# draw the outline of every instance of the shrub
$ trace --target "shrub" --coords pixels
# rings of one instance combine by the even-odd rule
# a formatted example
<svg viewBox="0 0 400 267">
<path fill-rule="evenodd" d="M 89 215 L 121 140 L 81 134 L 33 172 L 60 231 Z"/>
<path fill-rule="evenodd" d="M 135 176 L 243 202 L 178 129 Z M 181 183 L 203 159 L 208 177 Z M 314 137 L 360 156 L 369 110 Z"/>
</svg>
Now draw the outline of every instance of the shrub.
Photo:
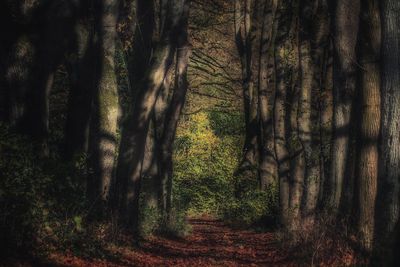
<svg viewBox="0 0 400 267">
<path fill-rule="evenodd" d="M 224 202 L 232 197 L 234 191 L 233 174 L 238 164 L 241 149 L 242 137 L 236 129 L 241 124 L 240 119 L 236 114 L 228 114 L 215 111 L 208 112 L 200 112 L 185 118 L 181 122 L 177 134 L 177 138 L 175 143 L 174 166 L 174 186 L 173 190 L 174 194 L 175 206 L 179 206 L 183 210 L 187 210 L 190 215 L 194 216 L 203 214 L 218 215 Z"/>
<path fill-rule="evenodd" d="M 44 159 L 38 156 L 35 150 L 35 145 L 28 139 L 14 133 L 6 126 L 0 125 L 0 176 L 0 237 L 3 253 L 18 252 L 24 253 L 31 251 L 38 252 L 43 245 L 49 246 L 57 244 L 58 247 L 68 247 L 79 242 L 80 237 L 84 231 L 85 220 L 89 207 L 84 196 L 84 187 L 82 183 L 86 174 L 86 159 L 84 155 L 79 156 L 73 162 L 65 163 L 55 157 Z M 49 247 L 43 247 L 42 251 L 48 251 Z"/>
<path fill-rule="evenodd" d="M 159 231 L 161 234 L 172 237 L 179 237 L 181 238 L 187 236 L 191 233 L 192 229 L 190 224 L 188 223 L 187 218 L 187 214 L 185 211 L 181 210 L 173 209 L 171 213 L 169 218 L 164 218 L 160 228 Z"/>
<path fill-rule="evenodd" d="M 225 220 L 234 225 L 243 226 L 241 227 L 255 226 L 259 224 L 264 225 L 273 221 L 276 216 L 278 204 L 277 192 L 275 188 L 270 188 L 269 190 L 265 191 L 256 190 L 247 192 L 239 199 L 232 198 L 231 201 L 227 202 L 222 212 L 222 216 Z"/>
</svg>

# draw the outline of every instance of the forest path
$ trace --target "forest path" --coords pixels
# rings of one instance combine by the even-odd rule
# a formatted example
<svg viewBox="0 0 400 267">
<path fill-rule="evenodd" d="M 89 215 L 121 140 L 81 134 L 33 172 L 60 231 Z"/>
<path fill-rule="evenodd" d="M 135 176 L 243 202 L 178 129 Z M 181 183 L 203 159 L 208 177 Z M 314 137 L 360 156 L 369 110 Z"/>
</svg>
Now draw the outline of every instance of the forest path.
<svg viewBox="0 0 400 267">
<path fill-rule="evenodd" d="M 192 232 L 188 237 L 176 239 L 154 238 L 147 241 L 142 244 L 141 248 L 123 247 L 115 248 L 113 259 L 93 260 L 85 260 L 72 257 L 68 257 L 58 258 L 58 263 L 63 266 L 189 266 L 193 267 L 200 266 L 299 266 L 299 262 L 294 258 L 280 249 L 275 237 L 275 233 L 270 232 L 266 233 L 258 233 L 250 231 L 241 230 L 237 230 L 227 226 L 222 222 L 217 220 L 206 218 L 199 219 L 189 219 L 192 226 Z"/>
</svg>

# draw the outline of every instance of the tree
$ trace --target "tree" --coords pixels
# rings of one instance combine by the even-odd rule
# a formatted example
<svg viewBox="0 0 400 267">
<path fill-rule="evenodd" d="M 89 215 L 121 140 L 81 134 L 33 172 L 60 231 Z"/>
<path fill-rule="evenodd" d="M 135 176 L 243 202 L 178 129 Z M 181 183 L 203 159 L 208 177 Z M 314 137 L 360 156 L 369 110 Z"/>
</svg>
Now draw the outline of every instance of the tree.
<svg viewBox="0 0 400 267">
<path fill-rule="evenodd" d="M 336 3 L 333 32 L 334 36 L 334 74 L 333 78 L 334 92 L 333 141 L 332 147 L 330 177 L 328 183 L 329 190 L 327 194 L 329 198 L 327 205 L 330 209 L 331 207 L 335 213 L 338 211 L 343 195 L 344 182 L 351 184 L 354 179 L 350 174 L 349 170 L 352 160 L 350 150 L 352 141 L 351 136 L 351 129 L 356 80 L 356 44 L 358 31 L 360 4 L 358 0 L 353 1 L 339 0 Z"/>
<path fill-rule="evenodd" d="M 115 70 L 115 58 L 117 31 L 116 27 L 118 16 L 118 0 L 104 0 L 96 2 L 94 7 L 95 31 L 97 39 L 95 46 L 96 55 L 95 68 L 94 108 L 90 135 L 90 156 L 93 169 L 93 173 L 89 175 L 87 189 L 89 198 L 92 203 L 96 203 L 100 209 L 104 209 L 104 205 L 109 199 L 110 188 L 113 172 L 115 155 L 117 144 L 117 120 L 119 115 L 118 92 Z"/>
<path fill-rule="evenodd" d="M 82 153 L 88 153 L 89 145 L 89 140 L 90 122 L 93 114 L 92 112 L 94 88 L 95 74 L 91 67 L 96 58 L 96 48 L 94 45 L 93 27 L 95 26 L 91 22 L 93 16 L 90 12 L 90 7 L 85 0 L 79 6 L 79 13 L 77 19 L 76 27 L 72 45 L 70 58 L 66 63 L 70 78 L 70 91 L 68 103 L 67 120 L 65 130 L 65 138 L 64 157 L 68 160 L 72 160 L 75 155 Z"/>
<path fill-rule="evenodd" d="M 360 35 L 359 46 L 360 81 L 361 101 L 361 111 L 360 140 L 358 171 L 358 205 L 359 209 L 358 228 L 360 235 L 360 243 L 363 249 L 370 251 L 373 247 L 375 219 L 375 207 L 377 191 L 378 171 L 378 156 L 379 158 L 378 146 L 380 131 L 380 123 L 381 119 L 380 112 L 381 107 L 380 98 L 380 89 L 381 85 L 380 70 L 381 30 L 379 1 L 371 0 L 362 2 L 361 7 Z"/>
<path fill-rule="evenodd" d="M 277 16 L 278 26 L 278 30 L 276 38 L 276 42 L 274 51 L 276 92 L 274 102 L 274 126 L 275 148 L 278 166 L 279 182 L 279 186 L 280 220 L 282 225 L 288 229 L 290 222 L 289 214 L 291 213 L 289 204 L 291 175 L 290 177 L 290 157 L 287 145 L 287 137 L 286 139 L 287 126 L 286 119 L 289 114 L 287 104 L 288 100 L 286 82 L 291 80 L 291 73 L 288 60 L 288 55 L 284 53 L 290 50 L 291 43 L 289 39 L 290 33 L 292 26 L 292 18 L 291 9 L 292 1 L 285 2 L 280 0 L 279 7 L 279 11 Z"/>
<path fill-rule="evenodd" d="M 243 151 L 243 160 L 238 169 L 238 173 L 254 168 L 257 163 L 259 126 L 256 88 L 254 85 L 254 66 L 255 62 L 253 54 L 255 33 L 255 15 L 257 11 L 257 1 L 249 0 L 235 0 L 234 6 L 235 8 L 234 20 L 235 26 L 235 40 L 241 64 L 242 72 L 242 84 L 243 94 L 246 136 Z"/>
<path fill-rule="evenodd" d="M 308 224 L 312 224 L 315 216 L 321 187 L 321 149 L 320 122 L 320 111 L 318 104 L 323 84 L 322 70 L 324 59 L 324 51 L 327 44 L 329 29 L 329 21 L 327 1 L 310 1 L 306 0 L 301 2 L 300 18 L 300 38 L 299 49 L 300 77 L 301 94 L 299 108 L 299 121 L 300 141 L 304 150 L 305 162 L 306 166 L 305 173 L 305 184 L 304 201 L 302 209 L 303 220 Z"/>
<path fill-rule="evenodd" d="M 120 202 L 119 213 L 122 222 L 128 227 L 137 233 L 139 204 L 139 196 L 141 184 L 141 178 L 142 162 L 144 154 L 145 144 L 152 112 L 164 80 L 172 65 L 174 53 L 176 48 L 176 38 L 180 35 L 179 26 L 182 21 L 182 13 L 185 8 L 188 8 L 189 1 L 181 0 L 174 0 L 169 2 L 164 31 L 160 41 L 156 47 L 152 57 L 150 65 L 147 69 L 144 77 L 139 84 L 138 92 L 136 96 L 135 105 L 126 119 L 124 126 L 124 131 L 126 131 L 126 138 L 121 138 L 120 150 L 117 168 L 117 184 L 118 194 L 121 198 Z"/>
<path fill-rule="evenodd" d="M 175 82 L 175 86 L 172 98 L 166 114 L 165 123 L 160 145 L 161 146 L 160 153 L 160 178 L 162 184 L 166 184 L 166 188 L 162 188 L 161 195 L 162 202 L 165 203 L 165 208 L 164 213 L 170 215 L 172 207 L 172 189 L 173 167 L 173 143 L 175 139 L 176 131 L 178 123 L 186 98 L 186 94 L 188 89 L 187 70 L 191 53 L 191 45 L 189 41 L 188 32 L 189 6 L 186 6 L 182 15 L 182 20 L 180 23 L 180 33 L 177 40 L 177 48 Z"/>
<path fill-rule="evenodd" d="M 382 93 L 382 110 L 381 133 L 380 157 L 379 162 L 380 167 L 379 174 L 379 180 L 382 181 L 380 187 L 379 207 L 381 207 L 379 226 L 379 239 L 380 243 L 389 252 L 381 258 L 386 258 L 389 263 L 395 259 L 392 249 L 399 230 L 399 211 L 400 205 L 399 201 L 400 185 L 399 179 L 400 175 L 400 152 L 398 144 L 400 143 L 400 131 L 398 121 L 400 114 L 400 74 L 398 70 L 400 65 L 399 26 L 400 12 L 400 2 L 392 0 L 383 0 L 381 4 L 382 30 L 382 85 L 381 89 Z"/>
<path fill-rule="evenodd" d="M 270 1 L 266 0 L 263 7 L 263 18 L 261 30 L 259 64 L 258 87 L 259 109 L 262 131 L 260 146 L 260 179 L 261 189 L 264 190 L 277 183 L 277 165 L 274 144 L 273 117 L 274 84 L 273 79 L 273 53 L 276 31 L 276 21 L 275 19 L 278 2 L 277 0 Z"/>
</svg>

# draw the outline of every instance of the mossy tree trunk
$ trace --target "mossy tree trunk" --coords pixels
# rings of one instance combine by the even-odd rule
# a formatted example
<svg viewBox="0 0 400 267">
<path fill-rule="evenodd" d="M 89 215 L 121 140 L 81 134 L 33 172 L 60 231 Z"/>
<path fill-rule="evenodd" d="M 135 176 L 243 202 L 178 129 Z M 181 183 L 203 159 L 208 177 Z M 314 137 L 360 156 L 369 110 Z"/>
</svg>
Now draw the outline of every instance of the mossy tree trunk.
<svg viewBox="0 0 400 267">
<path fill-rule="evenodd" d="M 118 15 L 118 0 L 104 0 L 95 3 L 95 14 L 96 60 L 94 65 L 95 71 L 94 106 L 93 117 L 91 124 L 90 156 L 93 169 L 93 173 L 89 174 L 87 189 L 89 201 L 101 211 L 104 211 L 106 204 L 109 199 L 110 187 L 112 179 L 117 143 L 117 121 L 119 113 L 118 94 L 118 90 L 115 68 L 115 62 L 116 40 L 117 34 L 116 27 Z"/>
</svg>

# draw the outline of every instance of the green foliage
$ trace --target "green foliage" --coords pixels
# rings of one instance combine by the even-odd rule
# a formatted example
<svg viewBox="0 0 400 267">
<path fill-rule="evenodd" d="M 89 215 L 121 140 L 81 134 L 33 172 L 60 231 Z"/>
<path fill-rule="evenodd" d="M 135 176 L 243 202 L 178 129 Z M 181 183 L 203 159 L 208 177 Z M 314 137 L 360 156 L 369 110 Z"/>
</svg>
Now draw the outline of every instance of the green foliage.
<svg viewBox="0 0 400 267">
<path fill-rule="evenodd" d="M 169 218 L 164 218 L 164 219 L 159 230 L 160 233 L 168 236 L 177 237 L 183 237 L 187 236 L 191 233 L 192 229 L 190 224 L 188 223 L 187 218 L 187 213 L 184 211 L 180 209 L 173 209 L 170 214 Z"/>
<path fill-rule="evenodd" d="M 142 238 L 147 238 L 155 233 L 160 229 L 162 222 L 162 217 L 159 210 L 155 207 L 149 206 L 142 204 L 141 207 L 140 211 L 140 215 L 139 232 Z"/>
<path fill-rule="evenodd" d="M 223 218 L 229 222 L 235 225 L 244 226 L 252 226 L 259 223 L 265 224 L 267 222 L 269 223 L 274 220 L 275 216 L 277 212 L 278 204 L 277 192 L 276 188 L 270 188 L 269 190 L 265 191 L 256 190 L 248 191 L 243 195 L 241 199 L 237 199 L 233 198 L 228 202 L 223 211 Z"/>
<path fill-rule="evenodd" d="M 200 112 L 190 116 L 181 121 L 175 144 L 174 167 L 174 189 L 175 205 L 178 209 L 187 210 L 189 215 L 194 216 L 205 214 L 221 217 L 230 223 L 245 226 L 249 226 L 259 222 L 271 221 L 276 213 L 278 203 L 277 198 L 277 190 L 271 187 L 267 192 L 259 191 L 259 182 L 257 176 L 257 169 L 250 169 L 237 174 L 235 173 L 239 164 L 243 139 L 243 124 L 241 115 L 236 113 L 229 113 L 214 110 L 207 112 Z"/>
<path fill-rule="evenodd" d="M 1 219 L 0 224 L 0 239 L 11 247 L 22 247 L 25 240 L 35 241 L 31 239 L 37 226 L 42 223 L 42 219 L 48 215 L 48 211 L 44 206 L 43 198 L 45 197 L 44 193 L 50 178 L 44 175 L 35 163 L 34 159 L 35 155 L 32 145 L 24 138 L 11 134 L 7 127 L 2 125 L 0 128 L 0 148 L 1 152 L 0 167 L 0 215 Z"/>
<path fill-rule="evenodd" d="M 240 118 L 237 114 L 219 113 L 215 112 L 200 112 L 182 120 L 178 129 L 174 155 L 174 196 L 176 201 L 175 205 L 184 210 L 188 210 L 190 215 L 198 215 L 204 213 L 217 215 L 221 209 L 226 199 L 233 194 L 233 174 L 238 164 L 240 154 L 242 138 L 235 129 L 237 125 L 241 125 Z"/>
<path fill-rule="evenodd" d="M 174 208 L 171 212 L 168 217 L 162 215 L 160 211 L 157 207 L 146 205 L 146 201 L 142 199 L 140 214 L 139 233 L 142 238 L 146 239 L 153 235 L 158 234 L 174 237 L 184 237 L 188 235 L 191 231 L 191 227 L 187 221 L 187 213 L 185 210 L 178 208 Z"/>
<path fill-rule="evenodd" d="M 44 245 L 58 244 L 67 247 L 77 240 L 79 235 L 84 231 L 84 219 L 88 211 L 88 205 L 85 199 L 83 180 L 86 174 L 86 158 L 83 154 L 70 163 L 65 163 L 56 158 L 43 159 L 37 155 L 34 144 L 26 138 L 15 134 L 4 125 L 0 125 L 0 177 L 0 238 L 5 248 L 1 252 L 13 251 L 17 249 L 28 250 L 32 247 L 38 248 Z"/>
</svg>

